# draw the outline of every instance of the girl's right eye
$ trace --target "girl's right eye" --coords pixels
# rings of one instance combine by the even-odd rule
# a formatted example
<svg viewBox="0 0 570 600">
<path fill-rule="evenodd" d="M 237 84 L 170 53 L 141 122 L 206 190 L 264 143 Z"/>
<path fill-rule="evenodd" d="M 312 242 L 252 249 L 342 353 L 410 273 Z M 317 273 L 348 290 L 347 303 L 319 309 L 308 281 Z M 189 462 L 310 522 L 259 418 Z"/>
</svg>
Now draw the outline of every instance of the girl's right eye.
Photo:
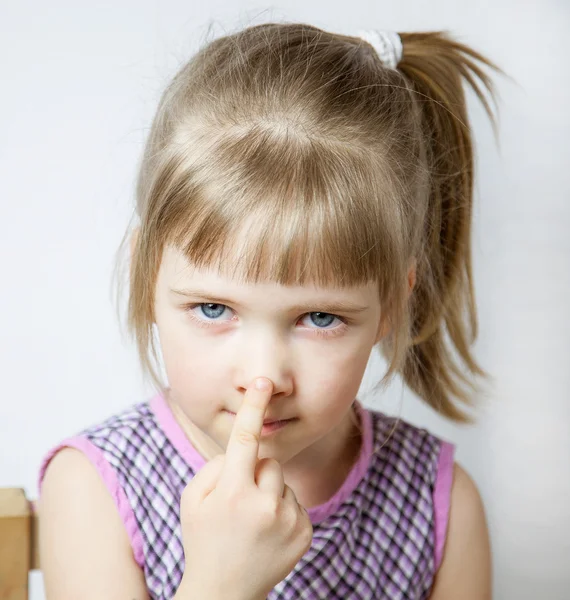
<svg viewBox="0 0 570 600">
<path fill-rule="evenodd" d="M 186 306 L 184 309 L 192 320 L 200 327 L 210 327 L 224 321 L 216 320 L 208 320 L 211 319 L 216 319 L 224 313 L 225 310 L 230 308 L 222 304 L 206 303 L 199 303 Z M 200 316 L 197 316 L 193 309 L 200 308 Z"/>
</svg>

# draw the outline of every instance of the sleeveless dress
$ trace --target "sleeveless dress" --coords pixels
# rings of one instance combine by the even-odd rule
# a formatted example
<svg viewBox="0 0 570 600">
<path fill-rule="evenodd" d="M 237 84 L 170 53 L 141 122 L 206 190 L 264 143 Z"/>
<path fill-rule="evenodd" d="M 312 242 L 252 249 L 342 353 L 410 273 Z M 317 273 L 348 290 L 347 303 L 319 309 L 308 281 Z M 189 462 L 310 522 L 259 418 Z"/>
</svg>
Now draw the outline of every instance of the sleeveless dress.
<svg viewBox="0 0 570 600">
<path fill-rule="evenodd" d="M 344 483 L 328 501 L 307 510 L 313 526 L 312 545 L 287 577 L 274 587 L 266 600 L 423 600 L 429 598 L 435 574 L 441 562 L 447 527 L 452 479 L 454 446 L 413 425 L 364 407 L 357 399 L 354 404 L 363 432 L 360 453 Z M 164 396 L 157 395 L 65 440 L 49 451 L 42 462 L 39 475 L 39 490 L 50 459 L 63 447 L 73 447 L 83 452 L 97 470 L 115 502 L 129 537 L 135 561 L 143 571 L 150 598 L 154 600 L 171 600 L 179 585 L 185 568 L 179 514 L 180 497 L 184 488 L 206 461 L 191 444 L 176 421 Z"/>
</svg>

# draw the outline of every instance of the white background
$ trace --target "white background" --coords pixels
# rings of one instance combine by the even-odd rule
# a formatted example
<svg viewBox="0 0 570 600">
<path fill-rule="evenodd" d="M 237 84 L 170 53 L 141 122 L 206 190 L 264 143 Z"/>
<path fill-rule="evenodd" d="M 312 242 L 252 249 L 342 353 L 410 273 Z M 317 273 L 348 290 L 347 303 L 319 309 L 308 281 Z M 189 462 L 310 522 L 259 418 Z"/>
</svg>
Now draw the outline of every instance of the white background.
<svg viewBox="0 0 570 600">
<path fill-rule="evenodd" d="M 570 320 L 566 314 L 570 305 L 570 75 L 570 4 L 565 0 L 422 1 L 370 2 L 291 1 L 271 6 L 253 2 L 149 0 L 102 2 L 5 0 L 0 7 L 0 53 L 2 66 L 0 103 L 1 311 L 0 374 L 3 388 L 0 404 L 0 486 L 24 487 L 29 497 L 37 496 L 36 476 L 42 454 L 60 439 L 149 395 L 140 378 L 134 347 L 121 339 L 109 290 L 114 254 L 131 214 L 136 165 L 160 92 L 178 67 L 202 42 L 212 21 L 216 36 L 233 27 L 274 20 L 303 21 L 349 34 L 366 27 L 404 31 L 450 29 L 460 40 L 489 55 L 518 82 L 496 78 L 501 99 L 500 150 L 483 112 L 470 95 L 471 117 L 477 144 L 477 189 L 473 245 L 480 330 L 475 356 L 496 379 L 475 428 L 458 427 L 434 415 L 397 382 L 386 395 L 362 396 L 365 405 L 401 414 L 459 445 L 457 457 L 477 481 L 485 503 L 492 537 L 495 599 L 568 599 L 570 584 Z M 362 393 L 383 374 L 384 362 L 373 359 L 363 383 Z M 32 575 L 32 599 L 43 598 L 41 575 Z"/>
</svg>

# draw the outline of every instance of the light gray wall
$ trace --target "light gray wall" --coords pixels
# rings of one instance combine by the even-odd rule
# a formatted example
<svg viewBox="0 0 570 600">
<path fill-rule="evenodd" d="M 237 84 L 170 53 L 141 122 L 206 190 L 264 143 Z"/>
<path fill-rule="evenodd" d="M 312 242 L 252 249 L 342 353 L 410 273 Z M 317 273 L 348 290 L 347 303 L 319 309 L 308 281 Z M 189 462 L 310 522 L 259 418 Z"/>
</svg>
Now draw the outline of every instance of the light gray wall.
<svg viewBox="0 0 570 600">
<path fill-rule="evenodd" d="M 215 31 L 267 20 L 295 20 L 350 33 L 367 26 L 405 31 L 448 29 L 495 60 L 519 83 L 496 80 L 502 100 L 501 147 L 498 151 L 482 110 L 472 101 L 472 121 L 478 146 L 478 176 L 474 244 L 475 274 L 481 329 L 475 354 L 496 380 L 477 427 L 459 428 L 438 418 L 396 383 L 385 397 L 365 398 L 365 404 L 397 412 L 458 444 L 458 459 L 475 478 L 486 504 L 493 543 L 496 599 L 568 599 L 570 554 L 570 318 L 570 205 L 569 200 L 570 6 L 566 0 L 458 2 L 454 0 L 367 2 L 284 1 L 279 8 L 266 9 L 265 4 L 214 0 L 193 3 L 171 0 L 158 3 L 147 0 L 90 3 L 55 0 L 51 2 L 5 1 L 0 8 L 0 55 L 2 59 L 0 159 L 2 230 L 0 239 L 1 317 L 0 371 L 4 395 L 0 407 L 0 486 L 23 486 L 31 497 L 37 495 L 36 474 L 42 454 L 61 438 L 149 394 L 140 382 L 134 349 L 121 341 L 108 291 L 113 255 L 129 217 L 136 163 L 160 91 L 175 69 L 201 42 L 211 19 L 217 23 Z M 374 357 L 363 383 L 363 392 L 383 373 L 384 363 Z M 32 577 L 33 599 L 43 598 L 40 576 Z"/>
</svg>

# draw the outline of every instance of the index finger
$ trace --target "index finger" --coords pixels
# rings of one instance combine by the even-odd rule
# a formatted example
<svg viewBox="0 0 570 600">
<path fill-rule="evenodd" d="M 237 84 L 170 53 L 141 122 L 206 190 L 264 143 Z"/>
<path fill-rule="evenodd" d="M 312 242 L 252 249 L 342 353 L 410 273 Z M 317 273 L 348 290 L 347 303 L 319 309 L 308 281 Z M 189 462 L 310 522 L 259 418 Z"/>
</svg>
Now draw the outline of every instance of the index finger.
<svg viewBox="0 0 570 600">
<path fill-rule="evenodd" d="M 254 483 L 259 444 L 265 413 L 273 391 L 273 384 L 268 378 L 259 378 L 247 390 L 242 404 L 234 419 L 234 423 L 226 451 L 223 471 L 220 477 L 221 480 L 246 483 Z M 255 384 L 260 381 L 265 383 L 265 389 L 259 389 Z"/>
</svg>

